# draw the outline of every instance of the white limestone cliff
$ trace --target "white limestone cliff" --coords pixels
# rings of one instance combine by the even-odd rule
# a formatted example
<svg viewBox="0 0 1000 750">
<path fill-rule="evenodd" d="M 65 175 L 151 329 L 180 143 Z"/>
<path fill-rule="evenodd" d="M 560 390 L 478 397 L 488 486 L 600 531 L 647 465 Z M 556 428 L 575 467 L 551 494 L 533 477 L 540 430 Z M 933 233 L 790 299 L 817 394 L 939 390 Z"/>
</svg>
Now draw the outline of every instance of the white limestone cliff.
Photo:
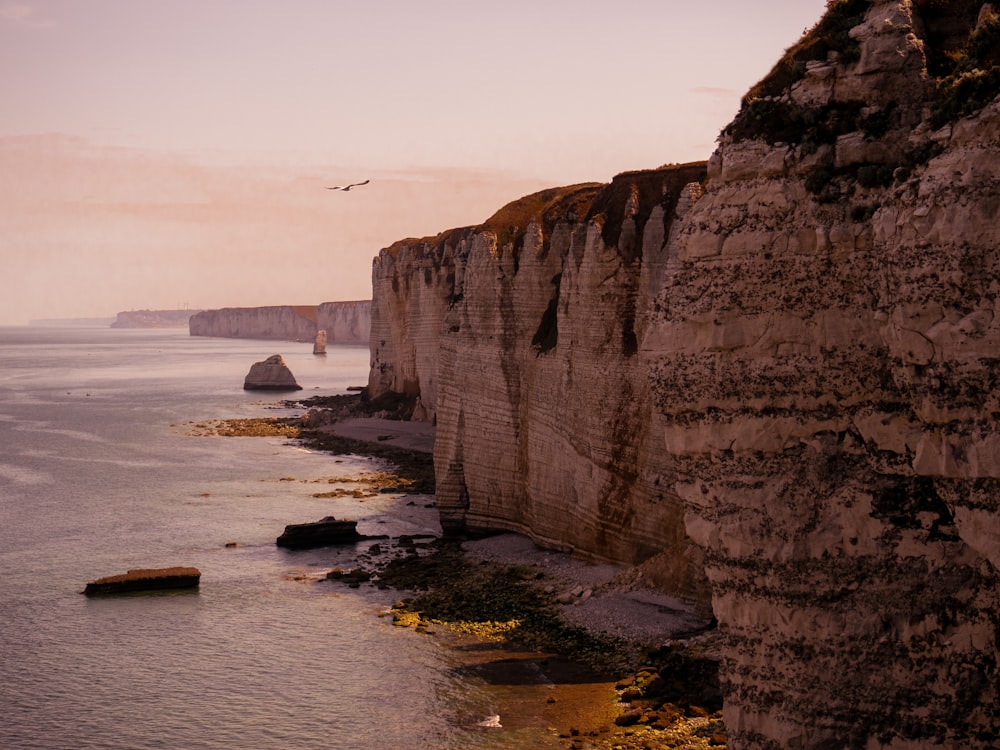
<svg viewBox="0 0 1000 750">
<path fill-rule="evenodd" d="M 313 342 L 319 329 L 326 330 L 328 343 L 368 344 L 370 327 L 370 301 L 348 301 L 344 302 L 327 302 L 317 306 L 303 305 L 299 306 L 287 305 L 206 310 L 191 316 L 189 323 L 189 335 L 217 337 Z"/>
<path fill-rule="evenodd" d="M 651 408 L 646 363 L 637 355 L 646 324 L 651 289 L 665 269 L 665 257 L 659 252 L 678 207 L 690 205 L 688 185 L 704 176 L 703 163 L 621 175 L 610 185 L 585 185 L 547 191 L 511 203 L 480 227 L 457 230 L 429 240 L 400 242 L 379 254 L 373 270 L 373 365 L 368 391 L 373 398 L 388 390 L 420 396 L 419 409 L 437 425 L 435 456 L 438 506 L 446 529 L 478 532 L 503 529 L 521 531 L 545 545 L 617 562 L 647 562 L 646 576 L 668 591 L 700 602 L 706 598 L 700 558 L 684 533 L 679 497 L 670 489 L 671 470 Z"/>
<path fill-rule="evenodd" d="M 696 592 L 702 564 L 724 641 L 722 669 L 729 747 L 774 750 L 789 748 L 993 748 L 1000 733 L 1000 429 L 1000 90 L 1000 21 L 993 5 L 972 0 L 832 0 L 824 17 L 747 96 L 739 114 L 722 135 L 703 184 L 673 185 L 653 200 L 646 181 L 625 175 L 601 197 L 600 190 L 574 205 L 549 195 L 558 211 L 502 212 L 484 225 L 421 242 L 408 241 L 375 261 L 371 390 L 419 394 L 426 417 L 438 423 L 434 460 L 444 525 L 519 530 L 546 544 L 623 561 L 652 554 L 667 590 Z"/>
<path fill-rule="evenodd" d="M 371 303 L 368 299 L 363 301 L 344 301 L 324 302 L 317 307 L 317 328 L 326 331 L 327 343 L 336 344 L 369 344 L 371 324 Z"/>
<path fill-rule="evenodd" d="M 962 49 L 980 16 L 980 3 L 931 4 L 899 1 L 833 3 L 821 32 L 839 22 L 854 43 L 803 65 L 798 81 L 781 80 L 792 66 L 778 67 L 727 130 L 712 160 L 705 193 L 685 217 L 667 248 L 673 266 L 657 299 L 658 315 L 643 345 L 654 365 L 654 393 L 686 512 L 686 530 L 704 551 L 715 613 L 726 638 L 722 672 L 729 743 L 735 748 L 987 748 L 1000 736 L 998 672 L 1000 493 L 997 429 L 1000 416 L 1000 161 L 1000 103 L 994 101 L 968 117 L 949 117 L 948 80 L 932 80 L 948 49 Z M 1000 25 L 986 30 L 1000 40 Z"/>
<path fill-rule="evenodd" d="M 189 335 L 233 338 L 297 341 L 314 341 L 317 331 L 316 306 L 301 306 L 282 305 L 278 306 L 234 308 L 202 311 L 192 316 L 189 322 Z"/>
</svg>

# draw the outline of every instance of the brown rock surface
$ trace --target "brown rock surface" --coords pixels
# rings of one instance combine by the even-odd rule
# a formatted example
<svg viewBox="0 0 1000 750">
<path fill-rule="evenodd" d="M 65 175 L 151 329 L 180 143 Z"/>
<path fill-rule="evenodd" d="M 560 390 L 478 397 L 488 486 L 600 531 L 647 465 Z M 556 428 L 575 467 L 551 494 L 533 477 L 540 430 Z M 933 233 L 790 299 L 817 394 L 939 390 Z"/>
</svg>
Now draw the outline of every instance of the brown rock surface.
<svg viewBox="0 0 1000 750">
<path fill-rule="evenodd" d="M 821 20 L 748 95 L 708 164 L 708 179 L 666 170 L 621 175 L 608 188 L 586 186 L 525 198 L 482 226 L 384 250 L 373 272 L 375 294 L 390 304 L 373 339 L 372 396 L 391 389 L 420 396 L 427 420 L 437 422 L 435 464 L 443 523 L 454 528 L 516 529 L 545 544 L 625 562 L 662 559 L 658 582 L 671 592 L 696 593 L 701 555 L 724 640 L 723 683 L 731 748 L 988 748 L 1000 734 L 998 646 L 1000 627 L 1000 250 L 1000 101 L 1000 24 L 992 5 L 968 0 L 834 0 Z"/>
<path fill-rule="evenodd" d="M 733 748 L 848 747 L 880 748 L 989 747 L 1000 732 L 997 679 L 999 488 L 997 427 L 1000 354 L 998 230 L 1000 107 L 996 102 L 939 130 L 924 117 L 938 107 L 929 70 L 943 28 L 971 30 L 980 4 L 956 3 L 932 16 L 927 2 L 835 3 L 827 18 L 850 6 L 862 16 L 848 31 L 858 49 L 842 51 L 821 71 L 807 65 L 805 79 L 770 94 L 767 105 L 750 101 L 720 141 L 704 197 L 691 208 L 666 252 L 677 261 L 657 300 L 656 331 L 646 338 L 647 356 L 656 360 L 654 393 L 686 507 L 686 530 L 705 550 L 714 610 L 728 641 L 723 660 L 727 726 Z M 771 105 L 783 116 L 805 101 L 817 120 L 839 118 L 825 166 L 817 164 L 808 131 L 774 133 L 785 122 L 764 117 Z M 763 117 L 749 128 L 753 110 Z"/>
</svg>

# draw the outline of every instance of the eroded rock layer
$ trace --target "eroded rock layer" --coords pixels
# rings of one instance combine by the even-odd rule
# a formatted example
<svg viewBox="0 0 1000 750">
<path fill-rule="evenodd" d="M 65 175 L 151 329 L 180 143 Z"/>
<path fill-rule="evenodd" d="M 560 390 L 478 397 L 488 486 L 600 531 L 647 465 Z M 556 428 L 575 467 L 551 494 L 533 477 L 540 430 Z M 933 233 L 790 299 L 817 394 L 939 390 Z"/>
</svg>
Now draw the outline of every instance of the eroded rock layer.
<svg viewBox="0 0 1000 750">
<path fill-rule="evenodd" d="M 997 102 L 1000 25 L 991 7 L 980 3 L 848 2 L 833 3 L 823 21 L 751 92 L 712 160 L 705 193 L 681 222 L 666 251 L 672 261 L 656 303 L 656 321 L 640 346 L 655 365 L 653 391 L 691 537 L 704 548 L 714 610 L 727 640 L 723 663 L 727 726 L 733 748 L 992 748 L 1000 731 L 997 660 L 1000 622 L 1000 438 L 996 437 L 1000 411 L 1000 106 Z"/>
<path fill-rule="evenodd" d="M 371 324 L 371 303 L 366 300 L 325 302 L 318 306 L 302 305 L 286 305 L 238 308 L 225 308 L 198 312 L 190 317 L 189 332 L 193 336 L 302 341 L 313 342 L 319 330 L 325 330 L 327 342 L 331 344 L 368 344 Z"/>
<path fill-rule="evenodd" d="M 1000 18 L 994 5 L 973 0 L 831 0 L 825 15 L 747 96 L 709 163 L 707 180 L 679 169 L 622 175 L 610 186 L 583 186 L 531 196 L 504 209 L 483 226 L 392 247 L 375 262 L 371 390 L 420 394 L 424 417 L 438 422 L 435 463 L 442 520 L 451 527 L 520 530 L 547 544 L 623 561 L 654 558 L 668 591 L 698 591 L 698 564 L 711 584 L 713 609 L 725 638 L 723 677 L 730 746 L 737 748 L 991 748 L 1000 734 L 998 647 L 1000 628 L 1000 228 Z"/>
<path fill-rule="evenodd" d="M 369 388 L 373 397 L 388 390 L 420 396 L 423 413 L 438 424 L 435 451 L 438 503 L 445 528 L 478 531 L 497 529 L 518 530 L 545 544 L 609 560 L 634 563 L 657 558 L 646 566 L 648 576 L 668 590 L 696 599 L 706 596 L 699 557 L 684 534 L 680 501 L 671 488 L 672 468 L 651 410 L 646 363 L 639 354 L 646 327 L 651 296 L 665 267 L 664 242 L 678 210 L 684 211 L 704 174 L 704 163 L 621 175 L 610 185 L 588 184 L 544 191 L 508 205 L 480 227 L 457 230 L 432 239 L 399 243 L 379 254 L 373 273 L 373 365 Z"/>
<path fill-rule="evenodd" d="M 361 301 L 343 301 L 325 302 L 319 305 L 317 311 L 317 329 L 326 331 L 326 339 L 328 344 L 369 344 L 371 325 L 371 303 L 368 299 Z"/>
</svg>

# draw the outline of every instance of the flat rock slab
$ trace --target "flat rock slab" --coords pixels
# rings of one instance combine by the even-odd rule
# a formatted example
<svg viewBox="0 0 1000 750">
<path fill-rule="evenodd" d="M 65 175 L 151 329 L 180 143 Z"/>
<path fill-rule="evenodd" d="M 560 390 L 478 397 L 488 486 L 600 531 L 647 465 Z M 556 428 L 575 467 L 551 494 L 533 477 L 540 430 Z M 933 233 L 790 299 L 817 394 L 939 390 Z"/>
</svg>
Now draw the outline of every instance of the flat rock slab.
<svg viewBox="0 0 1000 750">
<path fill-rule="evenodd" d="M 275 545 L 289 549 L 306 549 L 332 545 L 353 543 L 366 538 L 357 532 L 357 522 L 352 520 L 340 520 L 329 516 L 319 521 L 308 523 L 287 525 L 282 535 L 277 538 Z"/>
<path fill-rule="evenodd" d="M 87 583 L 83 593 L 89 596 L 159 590 L 194 588 L 199 585 L 201 572 L 195 567 L 170 567 L 153 569 L 134 569 L 122 574 L 106 577 Z"/>
</svg>

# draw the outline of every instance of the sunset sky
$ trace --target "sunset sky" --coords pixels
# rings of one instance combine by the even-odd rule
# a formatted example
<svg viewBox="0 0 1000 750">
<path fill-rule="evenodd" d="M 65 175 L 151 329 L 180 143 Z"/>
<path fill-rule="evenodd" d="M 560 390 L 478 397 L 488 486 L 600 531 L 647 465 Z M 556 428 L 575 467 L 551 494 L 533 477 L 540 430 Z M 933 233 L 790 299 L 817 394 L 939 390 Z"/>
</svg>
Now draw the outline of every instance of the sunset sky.
<svg viewBox="0 0 1000 750">
<path fill-rule="evenodd" d="M 370 262 L 381 248 L 400 238 L 433 235 L 448 228 L 481 223 L 506 202 L 545 187 L 611 179 L 616 173 L 709 157 L 718 133 L 738 109 L 739 98 L 822 13 L 827 0 L 676 2 L 669 0 L 505 0 L 501 3 L 448 0 L 147 0 L 0 0 L 0 255 L 4 280 L 0 303 L 0 326 L 41 318 L 112 316 L 120 310 L 299 304 L 370 298 Z M 368 178 L 370 185 L 345 193 L 323 188 Z"/>
</svg>

